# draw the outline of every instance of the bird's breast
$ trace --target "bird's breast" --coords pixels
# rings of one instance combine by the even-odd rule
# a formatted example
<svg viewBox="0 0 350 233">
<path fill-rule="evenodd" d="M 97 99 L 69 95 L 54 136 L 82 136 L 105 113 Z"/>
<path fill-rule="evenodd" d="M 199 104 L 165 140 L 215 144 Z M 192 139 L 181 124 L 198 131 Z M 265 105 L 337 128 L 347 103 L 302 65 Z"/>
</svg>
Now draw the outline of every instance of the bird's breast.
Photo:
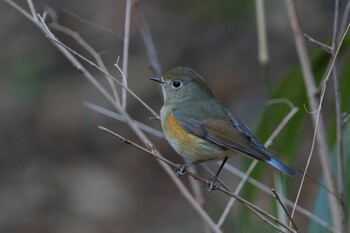
<svg viewBox="0 0 350 233">
<path fill-rule="evenodd" d="M 163 131 L 166 138 L 169 143 L 176 152 L 186 159 L 192 161 L 205 160 L 209 160 L 221 158 L 227 156 L 227 150 L 211 142 L 206 139 L 200 138 L 192 134 L 182 127 L 177 120 L 173 115 L 172 111 L 166 111 L 163 106 L 161 113 L 161 118 Z"/>
</svg>

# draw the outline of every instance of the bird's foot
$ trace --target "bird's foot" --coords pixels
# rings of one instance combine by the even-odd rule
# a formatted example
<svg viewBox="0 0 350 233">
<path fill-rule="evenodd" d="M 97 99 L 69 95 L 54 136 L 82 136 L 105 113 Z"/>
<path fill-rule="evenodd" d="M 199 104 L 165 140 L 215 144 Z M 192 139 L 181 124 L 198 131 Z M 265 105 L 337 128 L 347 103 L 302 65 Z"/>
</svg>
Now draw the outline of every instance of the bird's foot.
<svg viewBox="0 0 350 233">
<path fill-rule="evenodd" d="M 208 192 L 214 191 L 218 189 L 220 187 L 220 183 L 218 182 L 216 178 L 210 178 L 204 185 L 204 189 Z"/>
<path fill-rule="evenodd" d="M 175 169 L 175 175 L 177 176 L 181 176 L 186 174 L 187 172 L 187 166 L 183 164 L 177 164 L 176 168 Z"/>
</svg>

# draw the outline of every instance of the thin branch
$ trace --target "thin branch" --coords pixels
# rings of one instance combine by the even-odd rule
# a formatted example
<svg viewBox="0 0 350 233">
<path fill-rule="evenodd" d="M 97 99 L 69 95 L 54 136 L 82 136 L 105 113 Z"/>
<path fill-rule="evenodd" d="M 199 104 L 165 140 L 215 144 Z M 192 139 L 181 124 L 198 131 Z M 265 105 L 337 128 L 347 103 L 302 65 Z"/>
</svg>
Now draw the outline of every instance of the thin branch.
<svg viewBox="0 0 350 233">
<path fill-rule="evenodd" d="M 338 46 L 338 35 L 339 27 L 338 29 L 339 16 L 340 0 L 335 0 L 334 20 L 333 25 L 332 47 L 331 54 L 334 59 L 333 71 L 332 71 L 334 91 L 334 96 L 336 116 L 336 134 L 337 156 L 337 167 L 338 175 L 337 173 L 338 185 L 338 193 L 341 209 L 339 214 L 340 220 L 342 225 L 341 232 L 344 232 L 345 228 L 345 214 L 344 191 L 344 169 L 343 146 L 343 136 L 342 117 L 341 102 L 339 82 L 339 78 L 337 66 L 335 60 L 335 58 Z"/>
<path fill-rule="evenodd" d="M 295 114 L 299 111 L 298 107 L 294 107 L 287 115 L 274 131 L 270 136 L 266 142 L 265 143 L 266 147 L 269 147 L 272 143 L 272 142 L 282 130 L 285 126 Z"/>
<path fill-rule="evenodd" d="M 192 206 L 199 214 L 208 224 L 213 231 L 218 233 L 222 231 L 217 228 L 215 224 L 209 216 L 203 209 L 196 201 L 187 189 L 179 180 L 174 174 L 170 168 L 163 163 L 160 163 L 161 166 L 170 177 L 180 192 L 188 201 Z M 135 134 L 143 141 L 145 145 L 152 145 L 152 144 L 139 128 L 135 125 L 133 121 L 125 111 L 123 108 L 119 108 L 116 104 L 115 106 L 123 116 L 125 121 L 130 127 Z M 88 62 L 97 68 L 106 75 L 109 76 L 102 69 L 95 64 L 79 54 L 75 52 L 76 55 L 80 56 L 80 58 Z M 67 47 L 59 41 L 55 39 L 51 39 L 57 43 L 61 45 L 69 51 L 73 52 L 74 51 Z M 139 97 L 126 87 L 122 86 L 123 88 L 127 89 L 130 93 L 135 95 L 134 97 L 139 99 Z M 119 84 L 122 85 L 120 82 L 112 77 L 111 78 Z M 157 117 L 158 115 L 152 110 Z"/>
<path fill-rule="evenodd" d="M 136 21 L 138 24 L 140 33 L 144 43 L 147 53 L 151 68 L 154 74 L 154 75 L 158 76 L 162 75 L 162 71 L 158 57 L 153 40 L 150 30 L 150 29 L 143 15 L 139 5 L 140 4 L 137 0 L 134 4 L 134 7 L 136 15 L 137 16 Z"/>
<path fill-rule="evenodd" d="M 62 44 L 52 33 L 47 26 L 41 16 L 38 16 L 39 20 L 40 20 L 41 26 L 40 27 L 47 37 L 52 41 L 56 42 L 57 43 L 53 43 L 65 56 L 75 67 L 77 69 L 83 73 L 84 75 L 96 88 L 114 107 L 115 103 L 113 98 L 104 88 L 95 78 L 91 73 L 87 71 L 87 70 L 73 55 L 70 50 L 66 49 L 66 47 L 60 45 L 62 45 Z"/>
<path fill-rule="evenodd" d="M 342 127 L 344 127 L 350 120 L 350 114 L 347 114 L 347 115 L 343 117 L 342 122 Z"/>
<path fill-rule="evenodd" d="M 49 25 L 56 30 L 57 30 L 70 36 L 79 44 L 91 55 L 92 55 L 95 60 L 100 68 L 106 73 L 109 75 L 105 75 L 105 76 L 111 87 L 113 94 L 114 97 L 117 104 L 120 104 L 120 101 L 117 89 L 113 80 L 109 78 L 110 74 L 99 54 L 77 33 L 74 31 L 68 28 L 56 23 L 53 23 Z"/>
<path fill-rule="evenodd" d="M 335 232 L 335 228 L 326 221 L 302 207 L 298 205 L 296 207 L 296 211 L 304 215 L 320 225 L 324 227 L 330 231 Z M 268 194 L 270 194 L 271 189 L 262 183 L 251 177 L 249 177 L 247 181 L 262 191 Z M 245 175 L 246 174 L 233 166 L 229 164 L 225 164 L 225 169 L 231 173 L 236 175 L 242 179 Z M 283 195 L 279 194 L 279 195 L 283 201 L 285 203 L 290 207 L 294 207 L 294 202 L 290 200 L 283 196 Z"/>
<path fill-rule="evenodd" d="M 343 35 L 345 33 L 347 25 L 349 24 L 348 22 L 350 11 L 350 1 L 347 1 L 344 11 L 341 21 L 340 26 L 340 28 L 338 32 L 339 33 L 338 37 L 338 41 L 340 38 L 339 34 L 340 35 Z M 339 44 L 339 40 L 338 42 L 337 40 L 338 44 Z"/>
<path fill-rule="evenodd" d="M 73 55 L 71 49 L 70 49 L 58 40 L 56 38 L 51 32 L 45 23 L 42 17 L 38 16 L 42 24 L 38 25 L 48 37 L 53 43 L 67 58 L 77 69 L 83 72 L 85 77 L 87 77 L 89 81 L 93 83 L 96 88 L 99 89 L 110 102 L 113 103 L 113 99 L 111 97 L 103 88 L 97 81 L 78 61 Z M 174 174 L 168 166 L 163 163 L 159 164 L 164 168 L 166 172 L 172 179 L 180 191 L 192 205 L 207 222 L 215 232 L 221 232 L 220 228 L 218 228 L 212 220 L 200 206 L 193 198 L 186 188 L 179 180 Z M 123 107 L 122 109 L 118 104 L 114 103 L 114 107 L 118 110 L 132 130 L 145 145 L 153 148 L 152 144 L 141 130 L 137 126 L 130 117 Z M 249 208 L 254 209 L 262 214 L 268 218 L 271 219 L 280 225 L 279 220 L 250 204 L 245 203 Z M 158 158 L 162 156 L 154 149 L 152 149 L 153 153 L 159 154 Z M 193 177 L 199 179 L 203 179 L 200 181 L 207 183 L 205 179 L 197 177 Z M 226 191 L 226 190 L 219 187 L 220 191 Z M 244 203 L 245 202 L 242 198 L 240 201 Z M 288 226 L 283 226 L 287 229 L 288 229 Z M 128 87 L 122 86 L 126 89 Z M 89 61 L 86 58 L 85 61 Z"/>
<path fill-rule="evenodd" d="M 254 210 L 253 213 L 257 212 L 257 214 L 262 214 L 265 218 L 270 220 L 278 224 L 291 232 L 295 232 L 295 231 L 265 211 L 256 206 L 242 198 L 236 195 L 225 186 L 225 187 L 220 186 L 216 189 L 236 199 L 240 202 L 245 206 L 252 210 Z M 145 148 L 133 142 L 114 132 L 102 126 L 99 126 L 100 129 L 105 131 L 117 137 L 124 142 L 135 147 L 140 150 L 147 153 L 148 154 L 164 163 L 165 163 L 175 169 L 177 169 L 178 165 L 166 159 L 162 156 L 160 156 L 159 152 L 153 149 L 151 150 Z M 190 176 L 196 180 L 200 181 L 204 185 L 210 182 L 210 180 L 204 178 L 188 171 L 187 171 L 185 175 Z M 220 229 L 217 226 L 216 229 Z"/>
<path fill-rule="evenodd" d="M 11 0 L 4 0 L 15 9 L 21 14 L 33 23 L 38 27 L 40 28 L 40 24 L 36 21 L 35 20 L 32 16 L 31 14 L 30 14 L 20 6 L 16 3 Z"/>
<path fill-rule="evenodd" d="M 132 4 L 132 0 L 126 0 L 125 20 L 124 31 L 124 37 L 123 56 L 122 72 L 124 74 L 122 75 L 123 79 L 122 80 L 123 86 L 127 87 L 128 85 L 128 62 L 129 48 L 130 28 L 131 10 Z M 127 94 L 126 89 L 122 89 L 122 108 L 126 108 Z"/>
<path fill-rule="evenodd" d="M 304 33 L 304 36 L 311 42 L 319 46 L 323 49 L 328 53 L 330 54 L 332 49 L 331 46 L 330 46 L 315 39 L 308 35 L 309 34 Z"/>
<path fill-rule="evenodd" d="M 114 31 L 109 28 L 102 26 L 101 25 L 96 23 L 83 18 L 74 12 L 68 9 L 64 9 L 64 7 L 62 10 L 71 15 L 77 19 L 81 22 L 88 25 L 96 28 L 103 31 L 108 33 L 120 39 L 122 39 L 121 36 L 117 35 Z"/>
<path fill-rule="evenodd" d="M 200 183 L 188 176 L 188 181 L 190 185 L 194 197 L 199 204 L 204 208 L 205 206 L 205 201 L 206 201 L 203 193 L 204 189 L 202 187 L 201 183 Z M 208 225 L 204 220 L 203 222 L 203 233 L 211 233 L 211 231 Z M 191 166 L 187 168 L 190 172 L 195 174 L 198 175 L 198 167 L 196 166 Z M 218 227 L 220 227 L 219 225 Z"/>
<path fill-rule="evenodd" d="M 255 206 L 250 203 L 244 199 L 243 199 L 236 195 L 231 191 L 229 191 L 223 188 L 219 187 L 218 190 L 236 199 L 243 204 L 246 204 L 246 206 L 255 210 L 259 212 L 259 214 L 261 214 L 282 227 L 291 232 L 296 232 L 296 231 L 279 220 L 266 212 Z M 276 228 L 277 230 L 281 231 L 280 229 Z M 258 214 L 257 216 L 259 216 Z"/>
<path fill-rule="evenodd" d="M 90 103 L 86 103 L 84 104 L 93 110 L 117 120 L 125 123 L 125 118 L 121 115 L 101 107 Z M 327 222 L 321 219 L 307 210 L 299 206 L 297 206 L 295 210 L 304 215 L 332 232 L 334 229 Z M 160 138 L 164 138 L 163 133 L 152 128 L 139 122 L 134 121 L 142 130 Z M 270 188 L 258 181 L 250 177 L 249 176 L 247 181 L 259 189 L 268 194 L 270 193 Z M 225 167 L 228 171 L 238 176 L 239 177 L 243 178 L 246 174 L 242 172 L 228 164 Z M 283 200 L 288 206 L 293 207 L 294 203 L 288 199 L 284 197 L 282 197 Z M 220 221 L 224 221 L 226 217 L 221 217 L 218 224 L 216 225 L 220 226 L 223 224 Z M 227 205 L 224 211 L 228 213 L 231 208 Z M 222 214 L 222 216 L 227 216 L 227 213 L 226 214 Z M 210 170 L 207 171 L 211 172 Z"/>
<path fill-rule="evenodd" d="M 37 22 L 38 22 L 38 19 L 36 10 L 32 1 L 33 0 L 27 0 L 27 2 L 29 6 L 32 16 L 32 19 Z"/>
<path fill-rule="evenodd" d="M 319 103 L 315 96 L 317 89 L 311 67 L 310 61 L 308 57 L 307 51 L 299 17 L 296 5 L 295 0 L 285 0 L 289 17 L 293 32 L 296 48 L 298 55 L 307 92 L 309 104 L 312 110 L 318 109 L 317 114 L 311 114 L 314 130 L 314 136 L 313 143 L 311 148 L 307 165 L 303 175 L 303 179 L 307 171 L 309 162 L 312 156 L 314 147 L 315 139 L 317 142 L 318 150 L 322 169 L 326 183 L 330 190 L 334 191 L 336 186 L 334 180 L 329 159 L 327 141 L 325 136 L 326 132 L 323 119 L 321 115 L 321 107 L 322 99 Z M 331 211 L 332 221 L 336 229 L 341 229 L 341 221 L 339 218 L 340 207 L 336 197 L 332 194 L 328 194 L 329 206 Z M 295 205 L 297 205 L 303 183 L 301 183 Z M 322 90 L 324 96 L 325 85 Z M 295 210 L 293 207 L 292 218 Z"/>
<path fill-rule="evenodd" d="M 146 149 L 148 148 L 143 147 L 132 141 L 127 139 L 124 137 L 105 127 L 99 125 L 98 127 L 99 129 L 107 132 L 118 138 L 124 143 L 128 144 L 132 146 L 161 161 L 174 168 L 177 168 L 177 164 L 174 163 L 167 159 L 162 156 L 158 155 L 152 148 L 152 150 Z M 188 173 L 191 174 L 193 173 Z"/>
<path fill-rule="evenodd" d="M 180 192 L 190 204 L 194 209 L 202 218 L 202 219 L 206 221 L 212 230 L 217 233 L 222 232 L 219 228 L 217 228 L 215 224 L 208 214 L 206 212 L 196 201 L 189 191 L 185 186 L 174 173 L 172 169 L 166 164 L 158 160 L 160 166 L 164 169 L 165 173 L 168 175 Z M 131 129 L 144 144 L 148 147 L 154 148 L 152 150 L 153 154 L 154 153 L 158 156 L 159 156 L 163 157 L 161 155 L 155 148 L 151 142 L 143 132 L 134 124 L 133 125 L 133 121 L 125 110 L 126 109 L 120 108 L 119 110 L 121 114 L 125 117 L 126 122 L 129 126 Z"/>
<path fill-rule="evenodd" d="M 271 100 L 270 103 L 287 103 L 291 110 L 269 137 L 265 144 L 264 143 L 265 147 L 269 147 L 270 146 L 272 142 L 286 125 L 290 120 L 297 112 L 298 108 L 294 107 L 292 103 L 288 100 L 284 99 L 277 99 L 275 100 Z M 248 179 L 253 170 L 256 166 L 258 162 L 257 160 L 254 160 L 250 165 L 248 168 L 239 184 L 237 186 L 234 193 L 238 195 L 241 190 Z M 217 224 L 222 227 L 222 225 L 227 217 L 227 216 L 235 201 L 235 199 L 230 199 Z"/>
<path fill-rule="evenodd" d="M 90 65 L 94 67 L 104 74 L 106 76 L 111 79 L 125 89 L 138 101 L 148 110 L 156 117 L 159 117 L 159 115 L 151 108 L 138 96 L 130 89 L 127 87 L 123 86 L 123 84 L 118 80 L 112 76 L 110 75 L 104 70 L 96 64 L 90 60 L 80 54 L 69 47 L 58 40 L 57 39 L 49 38 L 50 39 L 54 42 L 58 44 L 66 49 L 76 56 L 80 59 L 86 62 Z M 121 68 L 117 69 L 121 71 Z M 119 66 L 116 65 L 116 67 L 119 67 Z"/>
<path fill-rule="evenodd" d="M 113 99 L 94 78 L 78 61 L 72 54 L 72 50 L 67 48 L 64 44 L 57 40 L 48 28 L 42 18 L 38 16 L 42 23 L 37 23 L 33 20 L 30 20 L 44 32 L 53 43 L 66 57 L 78 70 L 82 71 L 85 77 L 94 84 L 94 85 L 105 97 L 109 101 L 115 106 L 125 118 L 125 120 L 135 134 L 143 141 L 145 145 L 149 145 L 152 146 L 152 144 L 139 128 L 135 125 L 127 113 L 122 109 L 117 106 L 113 101 Z M 160 162 L 161 166 L 169 176 L 183 196 L 186 198 L 193 207 L 199 214 L 208 224 L 214 232 L 220 233 L 222 231 L 217 228 L 215 224 L 205 211 L 201 207 L 195 200 L 184 185 L 183 185 L 168 166 Z M 22 8 L 10 1 L 8 1 L 13 7 L 21 12 L 25 12 Z M 83 60 L 89 61 L 91 65 L 93 63 L 86 58 Z M 95 66 L 97 67 L 101 70 L 101 67 Z M 102 71 L 105 75 L 105 71 Z"/>
<path fill-rule="evenodd" d="M 196 201 L 187 189 L 179 180 L 174 174 L 170 168 L 163 163 L 160 163 L 161 166 L 170 177 L 177 187 L 182 195 L 187 199 L 192 206 L 207 223 L 214 232 L 221 232 L 221 230 L 217 228 L 215 224 L 209 216 L 203 209 Z M 140 129 L 137 127 L 124 109 L 119 107 L 119 105 L 114 105 L 121 114 L 125 118 L 125 122 L 129 125 L 133 132 L 143 141 L 145 145 L 152 145 L 152 144 Z M 80 58 L 88 62 L 92 65 L 92 64 L 108 76 L 102 69 L 84 57 L 77 53 L 75 54 L 81 56 Z M 52 40 L 61 45 L 62 48 L 67 49 L 67 51 L 74 52 L 55 38 L 51 38 Z M 111 77 L 115 81 L 120 85 L 120 82 Z M 136 94 L 134 98 L 139 98 Z M 128 89 L 127 87 L 121 86 L 124 88 Z M 154 115 L 158 116 L 157 114 Z M 131 93 L 131 91 L 128 92 Z"/>
<path fill-rule="evenodd" d="M 296 225 L 288 211 L 280 198 L 278 194 L 275 190 L 276 189 L 272 189 L 272 191 L 274 195 L 274 196 L 277 200 L 280 205 L 283 209 L 284 213 L 288 216 L 289 219 L 292 223 L 296 231 L 298 232 L 298 229 Z"/>
<path fill-rule="evenodd" d="M 111 117 L 111 118 L 125 123 L 125 117 L 122 115 L 102 107 L 88 102 L 84 102 L 84 105 L 90 109 L 99 113 L 106 116 Z M 151 127 L 141 122 L 134 120 L 133 123 L 137 125 L 140 129 L 156 137 L 164 139 L 165 138 L 163 132 L 162 132 Z"/>
</svg>

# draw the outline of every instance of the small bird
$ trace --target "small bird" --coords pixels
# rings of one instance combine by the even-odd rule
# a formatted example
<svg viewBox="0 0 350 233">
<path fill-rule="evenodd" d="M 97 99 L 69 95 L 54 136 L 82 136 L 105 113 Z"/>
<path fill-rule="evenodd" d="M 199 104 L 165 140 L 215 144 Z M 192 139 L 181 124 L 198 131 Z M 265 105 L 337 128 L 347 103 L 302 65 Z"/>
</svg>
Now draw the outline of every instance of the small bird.
<svg viewBox="0 0 350 233">
<path fill-rule="evenodd" d="M 268 151 L 250 129 L 245 125 L 234 115 L 216 98 L 203 78 L 191 68 L 183 67 L 176 67 L 165 73 L 163 77 L 154 77 L 150 79 L 161 84 L 164 98 L 164 104 L 161 109 L 161 123 L 164 134 L 167 140 L 174 150 L 186 160 L 191 162 L 183 164 L 183 168 L 206 161 L 219 159 L 223 159 L 223 162 L 215 176 L 214 182 L 227 159 L 227 158 L 234 155 L 238 152 L 252 158 L 269 164 L 290 176 L 294 175 L 295 171 L 277 159 L 272 153 Z"/>
</svg>

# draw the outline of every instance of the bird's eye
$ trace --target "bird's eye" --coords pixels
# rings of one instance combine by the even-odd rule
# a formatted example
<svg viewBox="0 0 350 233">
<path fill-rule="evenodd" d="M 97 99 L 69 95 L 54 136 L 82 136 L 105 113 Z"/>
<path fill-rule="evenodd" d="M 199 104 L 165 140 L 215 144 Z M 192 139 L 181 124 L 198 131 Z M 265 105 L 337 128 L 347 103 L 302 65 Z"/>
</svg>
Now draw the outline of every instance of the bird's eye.
<svg viewBox="0 0 350 233">
<path fill-rule="evenodd" d="M 181 87 L 182 85 L 182 83 L 180 81 L 176 80 L 174 81 L 173 81 L 172 85 L 174 89 L 177 89 Z"/>
</svg>

